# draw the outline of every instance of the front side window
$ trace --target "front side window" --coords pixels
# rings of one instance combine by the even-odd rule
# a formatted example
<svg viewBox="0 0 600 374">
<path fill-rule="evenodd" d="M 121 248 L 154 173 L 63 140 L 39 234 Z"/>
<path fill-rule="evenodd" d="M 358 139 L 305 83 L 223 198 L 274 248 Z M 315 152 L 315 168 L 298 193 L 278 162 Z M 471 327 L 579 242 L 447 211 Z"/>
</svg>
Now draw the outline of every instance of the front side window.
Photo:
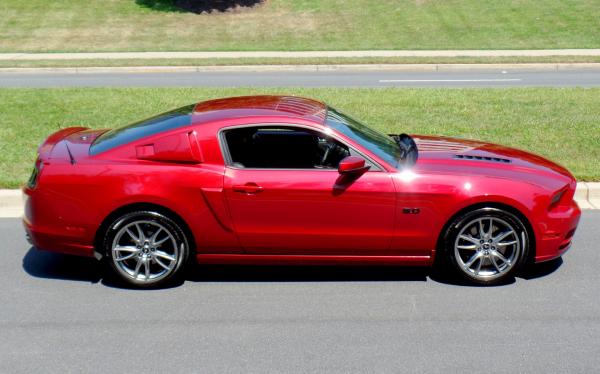
<svg viewBox="0 0 600 374">
<path fill-rule="evenodd" d="M 397 167 L 401 156 L 401 150 L 398 144 L 391 137 L 381 133 L 338 111 L 334 108 L 328 107 L 328 111 L 327 115 L 326 124 L 333 129 L 347 136 L 392 166 Z"/>
<path fill-rule="evenodd" d="M 348 147 L 329 137 L 317 131 L 302 128 L 288 127 L 257 126 L 239 128 L 223 131 L 223 138 L 226 149 L 226 156 L 230 165 L 239 168 L 305 169 L 337 169 L 339 162 L 350 154 Z"/>
</svg>

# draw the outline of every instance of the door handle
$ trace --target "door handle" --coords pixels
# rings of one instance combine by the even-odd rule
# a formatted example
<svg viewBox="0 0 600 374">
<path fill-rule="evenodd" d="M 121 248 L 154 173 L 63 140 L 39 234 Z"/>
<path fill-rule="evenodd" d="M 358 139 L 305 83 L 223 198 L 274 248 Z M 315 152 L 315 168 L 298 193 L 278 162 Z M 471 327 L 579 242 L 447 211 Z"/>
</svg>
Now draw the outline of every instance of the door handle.
<svg viewBox="0 0 600 374">
<path fill-rule="evenodd" d="M 253 194 L 258 193 L 263 191 L 263 187 L 256 184 L 257 183 L 251 182 L 249 182 L 243 185 L 233 185 L 233 191 L 236 192 L 249 194 Z"/>
</svg>

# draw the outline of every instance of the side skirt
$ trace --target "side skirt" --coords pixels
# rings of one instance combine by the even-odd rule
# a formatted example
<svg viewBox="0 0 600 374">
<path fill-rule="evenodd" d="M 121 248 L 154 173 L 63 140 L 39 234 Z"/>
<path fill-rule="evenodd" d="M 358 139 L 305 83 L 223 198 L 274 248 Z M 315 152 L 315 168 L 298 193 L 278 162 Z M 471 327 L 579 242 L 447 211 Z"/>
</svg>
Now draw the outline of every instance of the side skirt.
<svg viewBox="0 0 600 374">
<path fill-rule="evenodd" d="M 196 259 L 199 264 L 226 264 L 249 265 L 378 265 L 401 266 L 428 266 L 432 264 L 432 256 L 363 256 L 319 255 L 267 255 L 245 254 L 197 254 Z"/>
</svg>

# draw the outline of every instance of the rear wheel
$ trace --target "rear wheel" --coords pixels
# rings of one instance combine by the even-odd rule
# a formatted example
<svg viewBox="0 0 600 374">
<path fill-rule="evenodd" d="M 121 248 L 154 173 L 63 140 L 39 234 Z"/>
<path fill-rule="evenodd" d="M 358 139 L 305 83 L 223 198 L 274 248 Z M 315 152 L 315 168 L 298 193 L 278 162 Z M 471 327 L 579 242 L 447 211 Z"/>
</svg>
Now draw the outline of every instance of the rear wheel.
<svg viewBox="0 0 600 374">
<path fill-rule="evenodd" d="M 180 225 L 168 217 L 160 213 L 151 211 L 139 211 L 126 214 L 114 220 L 107 230 L 104 240 L 104 247 L 109 267 L 118 278 L 128 284 L 138 287 L 155 287 L 164 285 L 173 280 L 182 273 L 182 269 L 187 260 L 189 252 L 189 245 L 185 234 Z"/>
<path fill-rule="evenodd" d="M 507 211 L 494 208 L 483 208 L 469 212 L 455 220 L 448 228 L 445 245 L 446 253 L 454 270 L 466 279 L 479 284 L 489 285 L 502 283 L 512 278 L 527 257 L 529 242 L 527 230 L 519 217 Z"/>
</svg>

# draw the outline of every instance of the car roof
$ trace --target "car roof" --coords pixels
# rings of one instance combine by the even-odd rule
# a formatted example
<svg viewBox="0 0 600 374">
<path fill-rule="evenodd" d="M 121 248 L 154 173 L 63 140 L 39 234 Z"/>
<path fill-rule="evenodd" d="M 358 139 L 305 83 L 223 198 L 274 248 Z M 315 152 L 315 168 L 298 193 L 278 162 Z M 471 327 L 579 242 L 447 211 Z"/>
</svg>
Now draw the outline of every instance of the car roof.
<svg viewBox="0 0 600 374">
<path fill-rule="evenodd" d="M 261 96 L 247 96 L 218 99 L 201 102 L 196 104 L 192 113 L 192 123 L 195 124 L 206 122 L 256 116 L 261 117 L 287 117 L 305 119 L 320 123 L 324 123 L 327 111 L 327 107 L 324 103 L 311 99 L 293 96 L 259 95 Z"/>
</svg>

